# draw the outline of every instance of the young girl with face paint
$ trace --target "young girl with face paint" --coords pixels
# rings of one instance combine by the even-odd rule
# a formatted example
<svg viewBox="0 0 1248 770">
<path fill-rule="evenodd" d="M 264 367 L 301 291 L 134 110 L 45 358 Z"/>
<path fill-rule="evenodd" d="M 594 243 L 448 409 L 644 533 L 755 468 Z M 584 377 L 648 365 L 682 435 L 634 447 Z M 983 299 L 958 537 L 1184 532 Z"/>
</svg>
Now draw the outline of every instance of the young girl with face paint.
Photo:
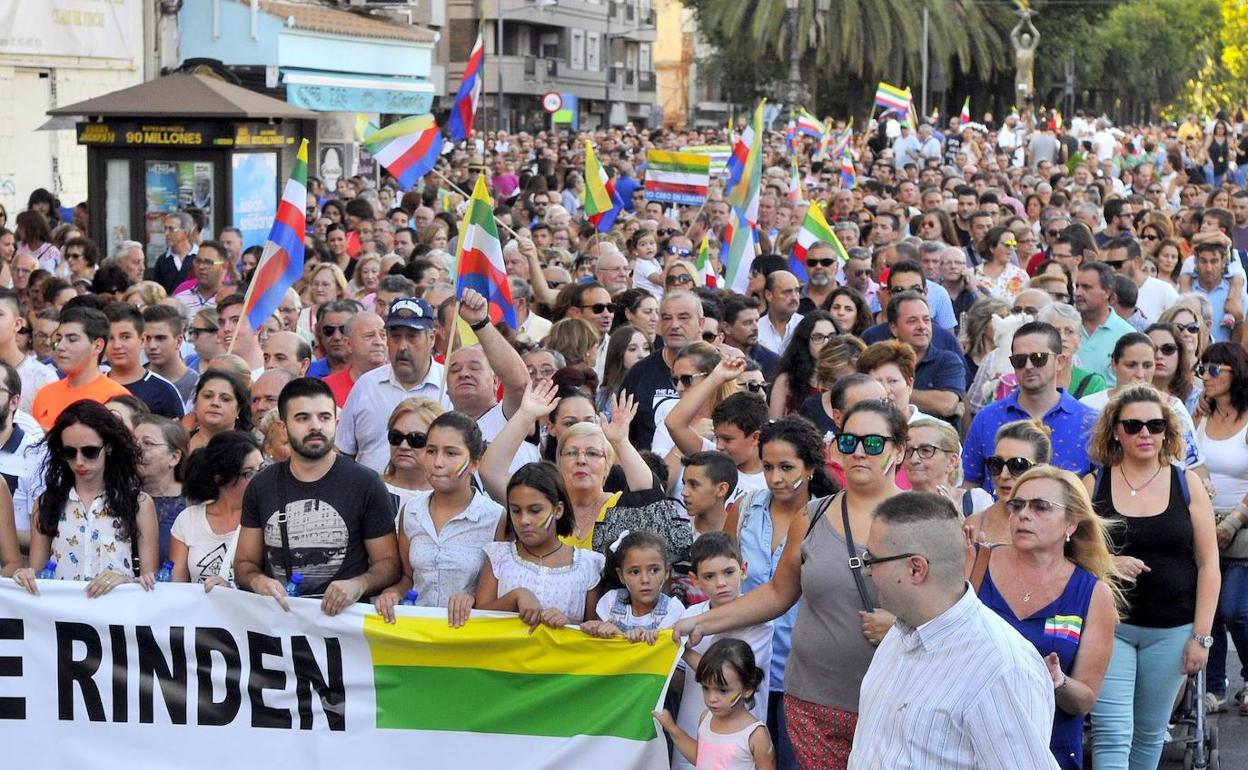
<svg viewBox="0 0 1248 770">
<path fill-rule="evenodd" d="M 662 593 L 670 574 L 670 562 L 665 541 L 653 533 L 643 531 L 629 532 L 625 530 L 619 540 L 611 545 L 612 562 L 620 581 L 625 587 L 607 591 L 597 602 L 595 613 L 599 620 L 582 623 L 580 629 L 591 636 L 606 638 L 623 635 L 631 642 L 655 643 L 659 630 L 671 627 L 682 617 L 685 608 L 679 600 Z"/>
<path fill-rule="evenodd" d="M 447 607 L 450 625 L 459 627 L 466 621 L 475 599 L 473 594 L 483 560 L 483 546 L 497 539 L 502 527 L 503 508 L 472 485 L 472 476 L 484 451 L 484 443 L 480 429 L 475 421 L 460 412 L 446 412 L 430 424 L 421 460 L 431 489 L 415 493 L 400 510 L 398 534 L 403 573 L 399 581 L 374 599 L 374 606 L 387 622 L 394 622 L 393 607 L 405 599 L 409 590 L 417 590 L 416 605 L 429 607 Z"/>
<path fill-rule="evenodd" d="M 763 670 L 757 666 L 750 646 L 742 640 L 726 637 L 713 643 L 697 665 L 696 678 L 702 689 L 706 710 L 699 719 L 696 739 L 679 727 L 668 710 L 653 713 L 656 719 L 671 737 L 678 753 L 698 767 L 771 769 L 776 767 L 775 750 L 766 726 L 750 712 L 756 690 L 763 679 Z M 707 761 L 713 755 L 714 761 Z"/>
<path fill-rule="evenodd" d="M 484 547 L 487 560 L 482 567 L 475 594 L 475 606 L 480 609 L 518 612 L 521 618 L 532 627 L 542 624 L 557 628 L 572 623 L 581 623 L 600 596 L 599 584 L 606 558 L 592 550 L 572 548 L 559 539 L 573 532 L 574 514 L 558 469 L 551 463 L 531 463 L 519 468 L 507 484 L 507 532 L 515 540 L 487 543 Z"/>
</svg>

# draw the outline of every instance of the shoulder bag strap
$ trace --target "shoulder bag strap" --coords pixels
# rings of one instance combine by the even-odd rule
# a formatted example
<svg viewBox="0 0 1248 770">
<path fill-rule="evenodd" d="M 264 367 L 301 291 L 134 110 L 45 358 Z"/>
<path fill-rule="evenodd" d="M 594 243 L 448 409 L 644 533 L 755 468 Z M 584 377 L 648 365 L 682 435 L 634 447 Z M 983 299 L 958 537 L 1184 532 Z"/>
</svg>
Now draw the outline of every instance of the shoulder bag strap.
<svg viewBox="0 0 1248 770">
<path fill-rule="evenodd" d="M 973 590 L 978 594 L 986 575 L 988 569 L 992 548 L 992 544 L 980 543 L 974 544 L 975 554 L 969 579 L 973 587 Z"/>
<path fill-rule="evenodd" d="M 861 556 L 857 551 L 853 539 L 848 510 L 847 493 L 841 492 L 841 511 L 843 522 L 845 541 L 849 557 L 849 566 L 854 578 L 858 593 L 863 607 L 867 612 L 871 612 L 875 609 L 870 599 L 862 572 L 863 564 Z"/>
</svg>

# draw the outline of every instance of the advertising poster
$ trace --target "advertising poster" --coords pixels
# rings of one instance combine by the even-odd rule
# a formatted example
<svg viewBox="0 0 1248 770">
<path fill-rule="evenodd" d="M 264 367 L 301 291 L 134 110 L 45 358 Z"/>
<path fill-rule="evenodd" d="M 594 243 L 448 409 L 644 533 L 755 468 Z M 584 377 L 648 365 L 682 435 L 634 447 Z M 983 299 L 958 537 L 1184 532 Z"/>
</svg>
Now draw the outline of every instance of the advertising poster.
<svg viewBox="0 0 1248 770">
<path fill-rule="evenodd" d="M 264 245 L 276 214 L 277 153 L 248 153 L 232 155 L 233 225 L 241 230 L 244 248 Z"/>
</svg>

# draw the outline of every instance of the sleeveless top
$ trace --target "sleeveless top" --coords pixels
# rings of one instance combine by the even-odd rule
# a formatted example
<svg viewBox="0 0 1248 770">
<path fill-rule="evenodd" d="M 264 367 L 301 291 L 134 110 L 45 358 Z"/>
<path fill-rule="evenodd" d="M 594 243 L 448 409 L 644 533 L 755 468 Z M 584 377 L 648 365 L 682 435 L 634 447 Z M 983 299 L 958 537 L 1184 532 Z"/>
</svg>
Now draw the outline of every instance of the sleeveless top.
<svg viewBox="0 0 1248 770">
<path fill-rule="evenodd" d="M 697 735 L 697 757 L 696 770 L 753 770 L 755 765 L 749 743 L 750 738 L 757 727 L 765 727 L 762 722 L 754 721 L 740 730 L 726 734 L 716 733 L 711 728 L 711 713 L 707 710 L 699 721 Z"/>
<path fill-rule="evenodd" d="M 54 575 L 56 579 L 89 581 L 107 570 L 129 576 L 136 576 L 135 538 L 123 539 L 120 533 L 121 522 L 105 509 L 106 498 L 102 494 L 86 505 L 78 498 L 76 489 L 71 488 L 59 521 L 57 534 L 51 541 L 50 557 L 57 565 Z M 148 565 L 142 565 L 149 571 L 155 571 Z"/>
<path fill-rule="evenodd" d="M 1147 628 L 1173 628 L 1192 623 L 1195 612 L 1197 569 L 1194 557 L 1194 534 L 1190 516 L 1179 478 L 1182 469 L 1172 465 L 1169 498 L 1166 509 L 1157 515 L 1141 517 L 1122 516 L 1113 505 L 1111 480 L 1107 477 L 1094 491 L 1093 503 L 1098 514 L 1111 521 L 1110 536 L 1113 553 L 1141 559 L 1151 570 L 1141 573 L 1134 583 L 1125 583 L 1125 594 L 1129 608 L 1121 622 Z"/>
<path fill-rule="evenodd" d="M 1097 578 L 1077 564 L 1061 595 L 1047 606 L 1024 618 L 1018 618 L 992 581 L 991 568 L 986 573 L 978 594 L 981 601 L 1008 623 L 1035 647 L 1043 658 L 1051 653 L 1057 653 L 1062 671 L 1071 675 L 1079 646 L 1082 628 L 1086 619 Z M 1055 710 L 1050 749 L 1062 770 L 1080 770 L 1083 766 L 1083 751 L 1082 736 L 1084 717 L 1066 714 L 1059 706 Z"/>
<path fill-rule="evenodd" d="M 875 649 L 864 636 L 859 612 L 864 609 L 853 574 L 848 565 L 848 555 L 845 541 L 833 527 L 830 518 L 840 518 L 840 500 L 835 499 L 801 545 L 802 562 L 800 579 L 803 599 L 792 633 L 792 651 L 789 659 L 787 693 L 806 701 L 850 712 L 858 712 L 861 683 L 871 662 Z M 856 550 L 861 551 L 867 538 L 867 532 L 852 533 Z M 867 577 L 865 583 L 870 601 L 876 602 L 874 583 Z"/>
<path fill-rule="evenodd" d="M 1216 492 L 1212 504 L 1215 509 L 1233 509 L 1248 493 L 1248 422 L 1232 436 L 1224 439 L 1214 439 L 1207 436 L 1207 419 L 1202 419 L 1196 430 L 1196 438 L 1204 454 L 1205 464 Z"/>
</svg>

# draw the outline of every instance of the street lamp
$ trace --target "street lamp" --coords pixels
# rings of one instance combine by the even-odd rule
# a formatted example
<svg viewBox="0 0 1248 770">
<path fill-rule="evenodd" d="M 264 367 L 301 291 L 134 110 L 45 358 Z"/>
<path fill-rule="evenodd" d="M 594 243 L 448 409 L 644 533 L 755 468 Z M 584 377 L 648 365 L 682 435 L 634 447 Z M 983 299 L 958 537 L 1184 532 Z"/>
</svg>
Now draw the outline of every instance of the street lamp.
<svg viewBox="0 0 1248 770">
<path fill-rule="evenodd" d="M 789 56 L 789 70 L 785 93 L 785 100 L 792 109 L 799 105 L 805 105 L 809 100 L 809 93 L 801 76 L 798 39 L 799 29 L 798 20 L 801 0 L 785 0 L 785 6 L 788 17 L 790 49 Z"/>
<path fill-rule="evenodd" d="M 496 131 L 500 133 L 503 129 L 504 100 L 503 81 L 503 63 L 504 19 L 503 0 L 497 0 L 496 9 L 496 18 L 497 38 L 496 42 L 497 78 L 496 109 Z M 558 6 L 558 0 L 533 0 L 528 5 L 544 10 Z M 523 10 L 521 7 L 511 10 Z"/>
</svg>

